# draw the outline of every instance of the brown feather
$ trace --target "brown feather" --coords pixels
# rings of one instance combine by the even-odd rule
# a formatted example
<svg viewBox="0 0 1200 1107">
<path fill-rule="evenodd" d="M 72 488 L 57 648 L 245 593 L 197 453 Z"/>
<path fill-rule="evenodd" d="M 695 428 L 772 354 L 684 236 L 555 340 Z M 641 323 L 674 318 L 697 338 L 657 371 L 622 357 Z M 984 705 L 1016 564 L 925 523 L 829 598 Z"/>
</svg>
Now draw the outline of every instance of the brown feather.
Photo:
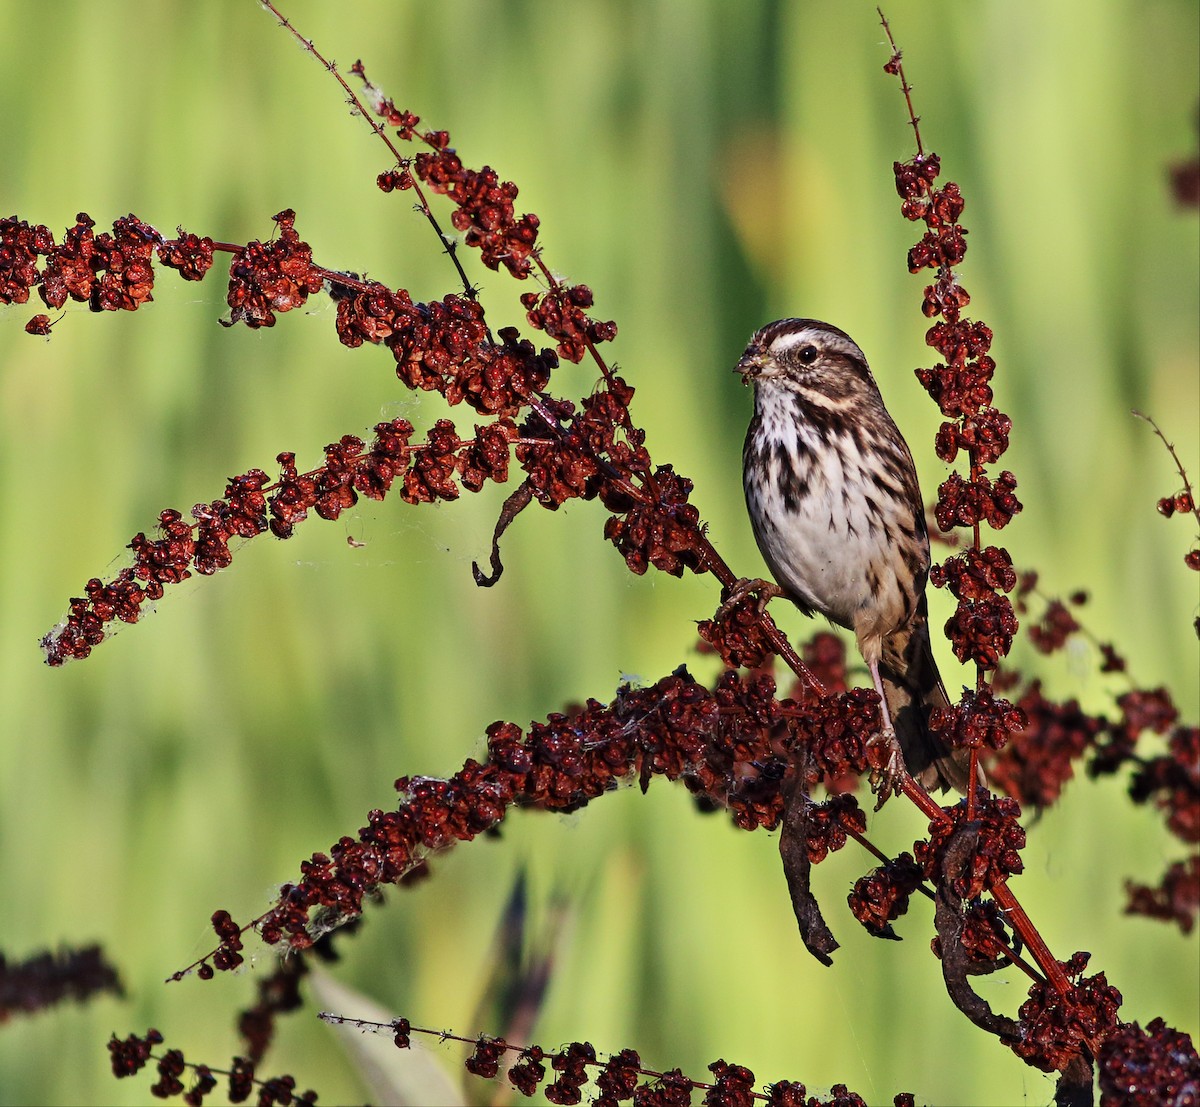
<svg viewBox="0 0 1200 1107">
<path fill-rule="evenodd" d="M 930 731 L 928 721 L 932 709 L 949 707 L 950 703 L 931 650 L 926 597 L 922 593 L 914 619 L 905 627 L 884 639 L 880 673 L 889 710 L 908 770 L 928 791 L 936 786 L 966 793 L 969 776 L 969 749 L 952 750 Z"/>
</svg>

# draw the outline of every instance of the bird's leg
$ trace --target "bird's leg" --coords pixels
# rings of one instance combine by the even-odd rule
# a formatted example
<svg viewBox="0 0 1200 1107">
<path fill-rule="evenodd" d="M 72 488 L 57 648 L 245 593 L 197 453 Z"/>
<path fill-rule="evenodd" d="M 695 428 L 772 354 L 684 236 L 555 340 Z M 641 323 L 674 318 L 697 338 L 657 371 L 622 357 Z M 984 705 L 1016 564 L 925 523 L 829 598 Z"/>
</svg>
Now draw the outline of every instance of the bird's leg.
<svg viewBox="0 0 1200 1107">
<path fill-rule="evenodd" d="M 891 794 L 900 792 L 899 782 L 906 771 L 901 748 L 895 732 L 879 672 L 877 660 L 869 660 L 868 665 L 879 700 L 883 726 L 881 732 L 867 743 L 884 747 L 886 757 L 882 765 L 873 769 L 870 777 L 872 788 L 878 796 L 876 810 L 880 809 Z"/>
<path fill-rule="evenodd" d="M 782 595 L 782 590 L 778 585 L 760 578 L 742 578 L 731 587 L 716 613 L 715 620 L 720 621 L 727 617 L 732 610 L 746 599 L 749 594 L 757 593 L 757 613 L 761 615 L 767 602 L 772 598 Z"/>
</svg>

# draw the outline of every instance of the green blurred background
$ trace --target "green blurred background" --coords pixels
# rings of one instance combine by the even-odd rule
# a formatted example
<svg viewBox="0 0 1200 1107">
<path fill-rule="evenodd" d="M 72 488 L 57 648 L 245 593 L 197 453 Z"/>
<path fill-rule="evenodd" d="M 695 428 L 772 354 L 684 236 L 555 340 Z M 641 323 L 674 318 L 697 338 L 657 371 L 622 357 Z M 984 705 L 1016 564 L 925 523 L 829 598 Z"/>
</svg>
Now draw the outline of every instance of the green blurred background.
<svg viewBox="0 0 1200 1107">
<path fill-rule="evenodd" d="M 401 413 L 423 428 L 445 413 L 438 398 L 404 393 L 385 350 L 341 348 L 324 298 L 267 331 L 222 330 L 223 277 L 188 285 L 162 270 L 154 302 L 133 315 L 94 316 L 74 305 L 48 342 L 22 333 L 35 305 L 0 313 L 0 551 L 0 882 L 7 891 L 2 950 L 13 961 L 47 945 L 100 940 L 122 969 L 129 997 L 12 1021 L 0 1033 L 0 1099 L 5 1103 L 145 1103 L 150 1080 L 112 1081 L 104 1041 L 153 1024 L 193 1059 L 222 1065 L 235 1050 L 234 1013 L 253 999 L 254 974 L 163 986 L 162 979 L 211 947 L 210 912 L 256 915 L 302 860 L 392 803 L 395 776 L 454 772 L 497 717 L 525 722 L 588 696 L 608 699 L 624 673 L 653 680 L 693 657 L 694 627 L 718 602 L 712 578 L 632 577 L 606 542 L 596 504 L 524 514 L 505 540 L 506 577 L 490 592 L 472 586 L 504 490 L 433 508 L 367 502 L 332 525 L 313 519 L 287 544 L 259 538 L 220 577 L 172 590 L 153 616 L 64 671 L 45 669 L 36 642 L 91 575 L 112 576 L 125 544 L 159 512 L 219 496 L 225 479 L 291 448 L 310 466 L 325 443 Z M 930 445 L 939 418 L 910 373 L 927 359 L 918 279 L 903 264 L 915 229 L 900 219 L 890 170 L 912 141 L 870 3 L 671 0 L 365 2 L 348 6 L 292 0 L 285 11 L 345 68 L 358 56 L 384 90 L 451 135 L 468 165 L 492 164 L 521 186 L 520 209 L 539 213 L 549 266 L 596 289 L 598 314 L 620 324 L 612 355 L 632 382 L 653 455 L 690 475 L 713 537 L 738 572 L 763 573 L 741 505 L 739 454 L 751 398 L 728 371 L 753 329 L 784 314 L 821 316 L 852 332 L 867 353 L 931 492 L 945 472 Z M 926 139 L 966 194 L 971 249 L 961 276 L 996 337 L 998 403 L 1016 422 L 1009 456 L 1026 510 L 1002 537 L 1019 565 L 1039 568 L 1047 591 L 1091 590 L 1088 625 L 1127 652 L 1138 681 L 1172 687 L 1187 718 L 1196 719 L 1196 577 L 1183 567 L 1189 521 L 1163 522 L 1153 504 L 1178 486 L 1166 452 L 1129 409 L 1155 414 L 1197 476 L 1197 215 L 1172 206 L 1166 166 L 1196 153 L 1198 34 L 1195 2 L 891 2 Z M 920 1103 L 1044 1103 L 1054 1088 L 953 1011 L 928 950 L 930 910 L 917 902 L 894 944 L 867 940 L 842 904 L 868 859 L 849 849 L 816 871 L 816 887 L 843 948 L 826 970 L 799 945 L 774 841 L 698 815 L 683 790 L 657 781 L 646 797 L 627 789 L 570 818 L 515 814 L 502 834 L 439 858 L 434 879 L 373 909 L 337 973 L 398 1015 L 474 1034 L 473 1012 L 497 915 L 520 867 L 531 871 L 534 920 L 564 899 L 572 910 L 537 1040 L 550 1047 L 577 1037 L 700 1077 L 717 1056 L 821 1090 L 842 1080 L 876 1104 L 910 1088 Z M 0 15 L 0 210 L 61 230 L 84 208 L 104 227 L 122 213 L 234 242 L 270 235 L 272 214 L 290 205 L 317 258 L 432 298 L 455 288 L 451 271 L 407 197 L 374 188 L 387 159 L 320 69 L 252 1 L 5 4 Z M 1125 1017 L 1197 1030 L 1197 941 L 1122 914 L 1124 877 L 1154 878 L 1179 852 L 1150 811 L 1132 810 L 1114 782 L 1078 784 L 1033 829 L 1017 891 L 1057 954 L 1085 948 L 1126 996 Z M 366 1095 L 312 1010 L 287 1020 L 267 1068 L 290 1071 L 332 1104 Z M 1102 710 L 1115 695 L 1087 646 L 1040 667 L 1052 692 Z M 469 258 L 495 326 L 521 319 L 520 286 Z M 904 849 L 923 829 L 913 810 L 893 803 L 871 825 L 883 848 Z M 1011 1014 L 1026 988 L 1016 976 L 985 991 Z M 578 395 L 595 373 L 566 367 L 554 384 Z M 799 637 L 814 626 L 783 610 L 782 623 Z M 938 650 L 950 685 L 959 682 L 944 641 Z"/>
</svg>

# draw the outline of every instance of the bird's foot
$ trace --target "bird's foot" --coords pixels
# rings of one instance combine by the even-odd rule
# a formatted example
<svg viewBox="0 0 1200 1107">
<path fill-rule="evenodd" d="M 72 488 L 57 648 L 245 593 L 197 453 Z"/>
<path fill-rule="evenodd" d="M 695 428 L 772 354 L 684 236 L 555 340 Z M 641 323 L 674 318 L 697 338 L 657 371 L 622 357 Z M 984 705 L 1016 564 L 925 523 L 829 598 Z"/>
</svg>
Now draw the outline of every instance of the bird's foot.
<svg viewBox="0 0 1200 1107">
<path fill-rule="evenodd" d="M 889 725 L 867 741 L 867 758 L 872 767 L 869 779 L 872 791 L 878 796 L 875 811 L 880 810 L 890 796 L 901 791 L 902 780 L 907 774 L 901 748 L 893 728 Z"/>
<path fill-rule="evenodd" d="M 741 578 L 728 591 L 715 615 L 715 621 L 720 621 L 726 618 L 734 608 L 744 602 L 749 595 L 757 593 L 755 602 L 757 613 L 761 615 L 770 599 L 783 595 L 782 589 L 778 585 L 760 578 Z"/>
</svg>

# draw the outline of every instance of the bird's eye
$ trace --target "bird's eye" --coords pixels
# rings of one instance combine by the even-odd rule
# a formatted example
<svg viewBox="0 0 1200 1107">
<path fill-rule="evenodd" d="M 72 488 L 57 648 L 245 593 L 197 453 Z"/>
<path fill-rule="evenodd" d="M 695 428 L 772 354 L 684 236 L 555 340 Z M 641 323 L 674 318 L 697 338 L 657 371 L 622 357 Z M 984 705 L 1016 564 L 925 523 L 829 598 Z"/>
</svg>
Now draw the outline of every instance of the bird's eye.
<svg viewBox="0 0 1200 1107">
<path fill-rule="evenodd" d="M 799 349 L 798 356 L 800 362 L 806 365 L 810 365 L 814 363 L 819 356 L 819 351 L 814 345 L 805 345 Z"/>
</svg>

